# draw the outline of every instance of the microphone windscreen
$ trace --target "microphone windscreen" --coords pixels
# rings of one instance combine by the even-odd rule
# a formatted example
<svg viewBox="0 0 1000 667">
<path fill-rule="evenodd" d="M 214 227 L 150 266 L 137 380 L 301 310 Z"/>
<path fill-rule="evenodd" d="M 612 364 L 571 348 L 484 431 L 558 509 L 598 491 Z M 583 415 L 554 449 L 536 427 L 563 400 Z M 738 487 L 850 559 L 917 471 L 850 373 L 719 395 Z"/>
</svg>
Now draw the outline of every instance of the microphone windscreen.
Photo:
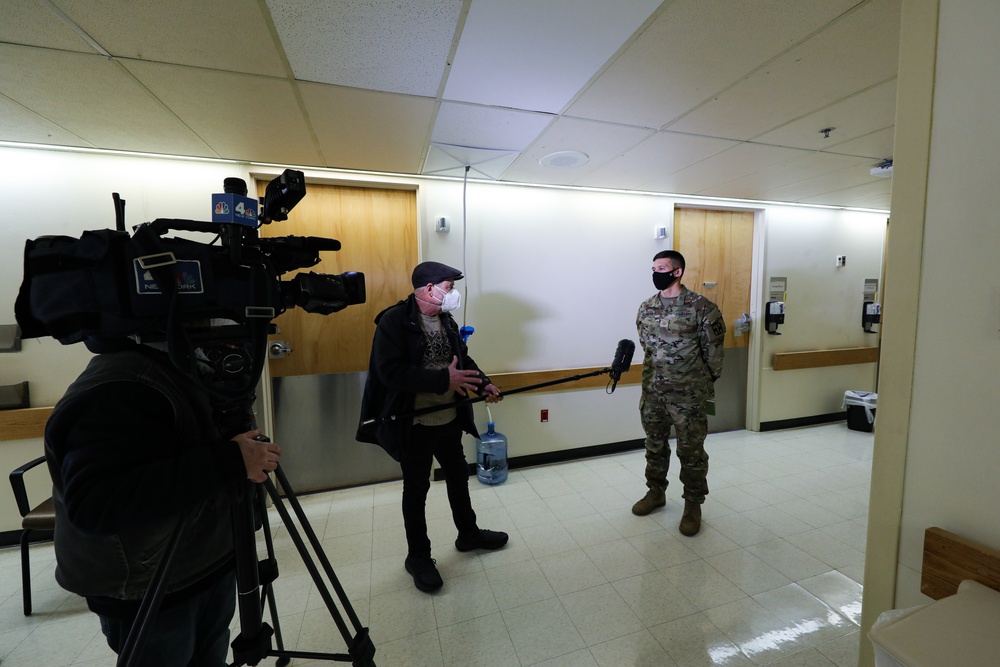
<svg viewBox="0 0 1000 667">
<path fill-rule="evenodd" d="M 619 341 L 615 354 L 615 357 L 611 367 L 613 376 L 620 377 L 621 373 L 628 371 L 631 365 L 635 349 L 635 345 L 630 339 L 623 339 Z"/>
</svg>

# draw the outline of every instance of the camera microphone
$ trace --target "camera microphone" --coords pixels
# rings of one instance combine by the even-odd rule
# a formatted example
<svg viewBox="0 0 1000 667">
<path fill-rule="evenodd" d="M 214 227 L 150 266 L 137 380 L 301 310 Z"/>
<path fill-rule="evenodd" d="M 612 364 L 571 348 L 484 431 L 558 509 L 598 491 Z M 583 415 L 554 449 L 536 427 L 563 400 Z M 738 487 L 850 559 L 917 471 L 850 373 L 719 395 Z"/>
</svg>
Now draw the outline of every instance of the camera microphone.
<svg viewBox="0 0 1000 667">
<path fill-rule="evenodd" d="M 623 373 L 627 372 L 630 368 L 635 349 L 635 345 L 630 339 L 623 339 L 619 341 L 611 367 L 610 373 L 610 377 L 612 381 L 612 390 L 613 392 Z"/>
</svg>

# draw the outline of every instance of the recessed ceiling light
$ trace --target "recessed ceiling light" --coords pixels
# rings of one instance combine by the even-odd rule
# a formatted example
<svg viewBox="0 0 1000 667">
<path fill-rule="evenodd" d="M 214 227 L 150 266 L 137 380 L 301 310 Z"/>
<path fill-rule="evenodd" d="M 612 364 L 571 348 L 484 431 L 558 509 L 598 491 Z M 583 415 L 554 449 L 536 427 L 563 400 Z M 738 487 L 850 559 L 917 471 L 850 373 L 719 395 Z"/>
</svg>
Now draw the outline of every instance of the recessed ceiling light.
<svg viewBox="0 0 1000 667">
<path fill-rule="evenodd" d="M 567 151 L 557 151 L 544 156 L 539 160 L 539 164 L 544 167 L 559 168 L 573 168 L 581 166 L 585 164 L 589 161 L 589 156 L 579 151 L 569 150 Z"/>
</svg>

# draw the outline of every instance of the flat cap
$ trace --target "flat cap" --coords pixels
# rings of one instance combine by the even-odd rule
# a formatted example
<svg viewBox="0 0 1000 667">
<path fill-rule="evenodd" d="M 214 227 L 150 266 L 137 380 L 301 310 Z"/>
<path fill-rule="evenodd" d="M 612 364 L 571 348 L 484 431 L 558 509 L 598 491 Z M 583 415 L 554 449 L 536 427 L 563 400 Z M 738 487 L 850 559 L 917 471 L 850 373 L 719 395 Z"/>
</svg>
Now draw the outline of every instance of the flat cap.
<svg viewBox="0 0 1000 667">
<path fill-rule="evenodd" d="M 464 277 L 461 271 L 441 263 L 432 261 L 427 261 L 419 264 L 413 269 L 411 280 L 414 289 L 426 286 L 428 284 L 436 284 L 448 280 L 456 281 Z"/>
</svg>

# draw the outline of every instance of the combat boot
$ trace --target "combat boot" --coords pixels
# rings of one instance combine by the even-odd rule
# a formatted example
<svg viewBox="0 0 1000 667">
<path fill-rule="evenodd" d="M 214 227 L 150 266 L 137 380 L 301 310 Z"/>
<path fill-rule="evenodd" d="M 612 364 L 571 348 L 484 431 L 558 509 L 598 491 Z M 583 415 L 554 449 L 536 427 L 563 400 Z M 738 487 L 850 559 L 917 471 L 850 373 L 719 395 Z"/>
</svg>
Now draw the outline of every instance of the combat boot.
<svg viewBox="0 0 1000 667">
<path fill-rule="evenodd" d="M 666 500 L 664 492 L 660 492 L 650 489 L 642 499 L 633 505 L 632 509 L 632 513 L 638 516 L 644 516 L 649 514 L 656 508 L 665 506 Z"/>
<path fill-rule="evenodd" d="M 685 505 L 682 518 L 679 525 L 679 531 L 686 536 L 694 536 L 699 532 L 701 524 L 701 505 L 690 501 L 685 501 Z"/>
</svg>

